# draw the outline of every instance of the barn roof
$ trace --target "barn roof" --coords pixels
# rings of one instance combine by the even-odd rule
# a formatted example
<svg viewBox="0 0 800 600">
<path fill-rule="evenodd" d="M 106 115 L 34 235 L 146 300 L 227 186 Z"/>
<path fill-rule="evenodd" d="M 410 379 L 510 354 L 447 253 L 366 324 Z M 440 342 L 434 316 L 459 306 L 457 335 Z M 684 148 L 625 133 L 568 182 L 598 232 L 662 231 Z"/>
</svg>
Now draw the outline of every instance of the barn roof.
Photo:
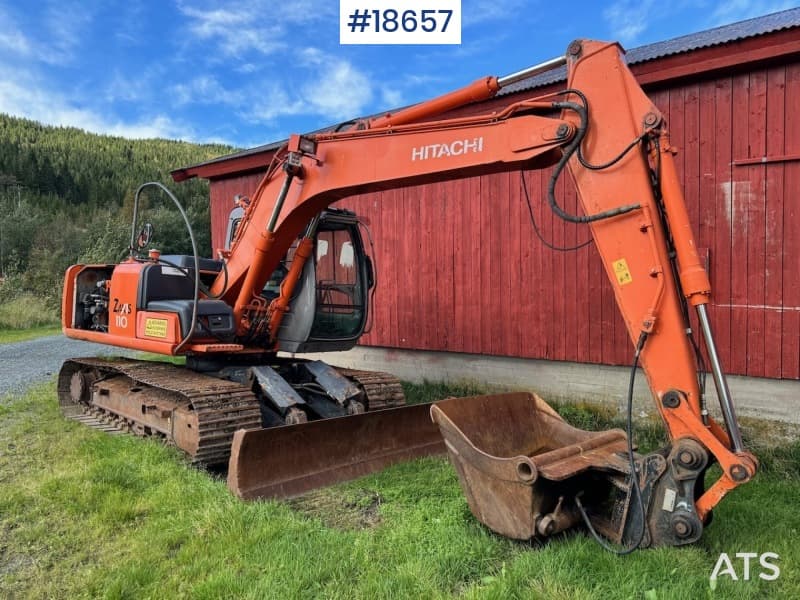
<svg viewBox="0 0 800 600">
<path fill-rule="evenodd" d="M 668 57 L 748 39 L 776 32 L 800 27 L 800 8 L 794 8 L 678 37 L 668 40 L 645 45 L 627 50 L 626 57 L 628 64 L 633 66 Z M 275 150 L 285 143 L 285 139 L 220 157 L 194 165 L 174 170 L 172 174 L 174 180 L 178 181 L 197 176 L 208 176 L 203 168 L 238 159 L 245 159 Z M 551 85 L 566 80 L 566 68 L 562 67 L 517 82 L 501 89 L 496 96 L 501 96 Z"/>
<path fill-rule="evenodd" d="M 626 60 L 630 66 L 661 58 L 707 48 L 800 26 L 800 7 L 746 20 L 683 36 L 630 49 L 626 53 Z M 497 95 L 502 95 L 534 89 L 566 80 L 566 68 L 562 67 L 521 81 L 503 88 Z"/>
</svg>

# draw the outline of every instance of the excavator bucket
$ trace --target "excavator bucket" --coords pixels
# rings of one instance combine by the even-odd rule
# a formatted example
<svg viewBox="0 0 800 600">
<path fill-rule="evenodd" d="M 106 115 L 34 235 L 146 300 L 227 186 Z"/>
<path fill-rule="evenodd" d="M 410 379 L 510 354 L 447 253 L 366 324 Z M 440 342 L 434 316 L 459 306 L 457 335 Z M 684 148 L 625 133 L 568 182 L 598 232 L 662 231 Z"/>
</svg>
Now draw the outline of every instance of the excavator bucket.
<svg viewBox="0 0 800 600">
<path fill-rule="evenodd" d="M 615 479 L 622 488 L 629 469 L 626 435 L 623 431 L 588 432 L 570 426 L 538 396 L 528 393 L 510 393 L 444 400 L 431 406 L 431 417 L 440 429 L 452 463 L 456 470 L 471 511 L 478 520 L 504 536 L 524 540 L 551 535 L 579 523 L 581 517 L 573 498 L 580 493 L 584 505 L 595 507 L 608 498 Z M 611 523 L 596 523 L 599 529 L 608 531 Z"/>
<path fill-rule="evenodd" d="M 420 457 L 445 453 L 445 447 L 438 428 L 430 419 L 431 404 L 419 404 L 343 417 L 319 420 L 296 425 L 237 431 L 234 436 L 228 472 L 228 485 L 232 492 L 243 499 L 271 498 L 275 499 L 295 497 L 313 489 L 356 478 L 379 470 L 392 464 Z"/>
</svg>

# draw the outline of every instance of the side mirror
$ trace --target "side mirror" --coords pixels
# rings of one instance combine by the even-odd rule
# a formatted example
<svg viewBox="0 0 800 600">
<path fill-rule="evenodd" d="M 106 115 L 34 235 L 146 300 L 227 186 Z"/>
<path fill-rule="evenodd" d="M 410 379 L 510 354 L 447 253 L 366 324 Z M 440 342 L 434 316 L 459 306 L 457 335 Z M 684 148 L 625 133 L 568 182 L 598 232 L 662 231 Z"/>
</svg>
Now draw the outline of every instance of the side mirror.
<svg viewBox="0 0 800 600">
<path fill-rule="evenodd" d="M 138 236 L 136 242 L 137 246 L 140 250 L 146 247 L 150 242 L 152 238 L 154 231 L 154 226 L 150 223 L 146 223 L 143 227 Z"/>
</svg>

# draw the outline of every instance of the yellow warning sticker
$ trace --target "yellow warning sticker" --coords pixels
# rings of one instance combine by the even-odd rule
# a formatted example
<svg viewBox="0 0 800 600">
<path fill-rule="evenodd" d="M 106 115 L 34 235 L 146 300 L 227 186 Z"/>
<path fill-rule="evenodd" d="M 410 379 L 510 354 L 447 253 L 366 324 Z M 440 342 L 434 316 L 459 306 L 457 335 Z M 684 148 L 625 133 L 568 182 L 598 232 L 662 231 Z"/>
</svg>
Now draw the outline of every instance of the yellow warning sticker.
<svg viewBox="0 0 800 600">
<path fill-rule="evenodd" d="M 145 323 L 145 335 L 150 337 L 167 338 L 167 328 L 168 322 L 166 319 L 146 318 Z"/>
<path fill-rule="evenodd" d="M 621 258 L 613 262 L 613 267 L 617 280 L 620 285 L 624 285 L 628 284 L 632 282 L 632 277 L 627 263 L 625 259 Z"/>
</svg>

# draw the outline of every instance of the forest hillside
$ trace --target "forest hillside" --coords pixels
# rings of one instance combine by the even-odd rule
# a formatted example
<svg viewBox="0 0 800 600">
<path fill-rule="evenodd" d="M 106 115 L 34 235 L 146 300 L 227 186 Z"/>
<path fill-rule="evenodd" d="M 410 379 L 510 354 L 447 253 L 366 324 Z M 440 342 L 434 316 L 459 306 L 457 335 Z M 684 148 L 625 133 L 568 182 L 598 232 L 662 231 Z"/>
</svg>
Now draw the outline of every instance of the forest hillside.
<svg viewBox="0 0 800 600">
<path fill-rule="evenodd" d="M 225 145 L 200 145 L 164 139 L 133 140 L 89 133 L 75 128 L 46 126 L 36 122 L 0 114 L 0 328 L 24 327 L 58 321 L 63 272 L 68 266 L 77 262 L 115 262 L 125 255 L 129 242 L 134 192 L 141 183 L 158 180 L 174 192 L 190 217 L 201 255 L 210 253 L 208 191 L 205 181 L 191 180 L 176 185 L 168 175 L 171 170 L 229 153 L 235 149 Z M 142 198 L 144 210 L 140 215 L 140 222 L 151 222 L 155 228 L 154 245 L 166 253 L 189 253 L 191 246 L 183 222 L 176 208 L 165 194 L 151 192 Z"/>
</svg>

